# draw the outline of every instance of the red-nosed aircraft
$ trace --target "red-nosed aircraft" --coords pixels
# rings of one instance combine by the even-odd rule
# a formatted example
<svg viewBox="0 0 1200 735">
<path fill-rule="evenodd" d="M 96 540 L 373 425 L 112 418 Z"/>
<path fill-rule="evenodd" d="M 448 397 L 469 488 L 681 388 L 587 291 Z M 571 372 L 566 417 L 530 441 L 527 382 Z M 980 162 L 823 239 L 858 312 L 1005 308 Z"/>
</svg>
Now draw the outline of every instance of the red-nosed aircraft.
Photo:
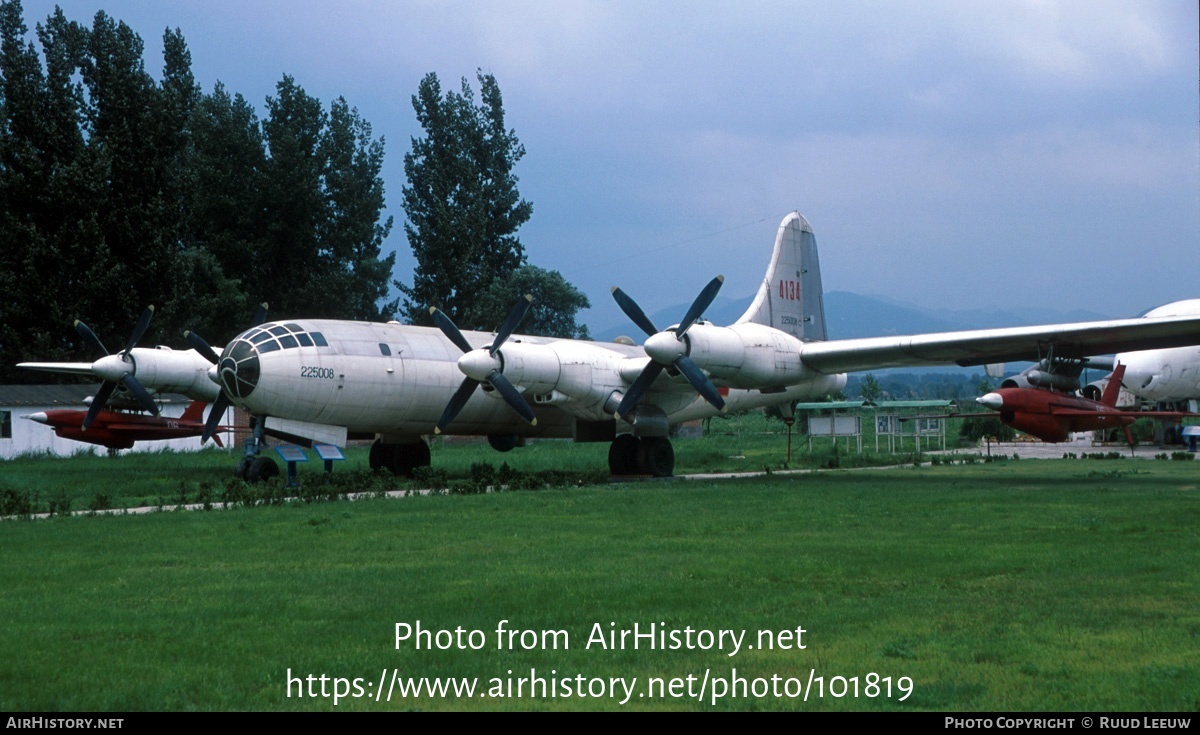
<svg viewBox="0 0 1200 735">
<path fill-rule="evenodd" d="M 112 449 L 127 449 L 132 447 L 136 441 L 146 441 L 196 437 L 201 436 L 205 429 L 203 414 L 206 403 L 194 400 L 179 419 L 106 410 L 98 410 L 88 428 L 83 428 L 83 423 L 89 412 L 82 410 L 53 410 L 24 415 L 24 418 L 52 427 L 57 435 L 68 439 L 100 445 Z M 214 433 L 213 438 L 219 446 L 223 446 L 219 436 Z"/>
<path fill-rule="evenodd" d="M 1047 388 L 1002 388 L 975 399 L 978 403 L 999 413 L 999 417 L 1004 424 L 1047 442 L 1054 443 L 1067 441 L 1071 433 L 1124 427 L 1127 439 L 1132 447 L 1133 440 L 1128 427 L 1138 418 L 1175 419 L 1194 414 L 1179 412 L 1147 411 L 1129 411 L 1115 408 L 1125 371 L 1125 365 L 1118 362 L 1099 401 Z M 956 414 L 960 416 L 981 414 Z"/>
</svg>

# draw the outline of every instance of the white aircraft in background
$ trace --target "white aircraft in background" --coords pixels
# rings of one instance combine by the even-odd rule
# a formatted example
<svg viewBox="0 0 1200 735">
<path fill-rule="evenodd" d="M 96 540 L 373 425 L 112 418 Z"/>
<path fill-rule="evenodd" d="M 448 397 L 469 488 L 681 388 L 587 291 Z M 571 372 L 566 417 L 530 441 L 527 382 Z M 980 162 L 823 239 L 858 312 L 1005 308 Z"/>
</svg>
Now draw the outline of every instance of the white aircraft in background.
<svg viewBox="0 0 1200 735">
<path fill-rule="evenodd" d="M 1184 347 L 1128 352 L 1117 355 L 1116 361 L 1126 366 L 1124 385 L 1133 394 L 1145 400 L 1166 403 L 1176 403 L 1200 399 L 1200 346 L 1193 345 Z M 1143 316 L 1147 318 L 1200 315 L 1200 298 L 1175 302 L 1150 310 Z"/>
<path fill-rule="evenodd" d="M 675 459 L 668 432 L 675 424 L 716 414 L 774 405 L 789 411 L 795 401 L 816 399 L 842 390 L 848 372 L 897 367 L 957 364 L 963 366 L 1012 361 L 1041 361 L 1047 373 L 1072 368 L 1087 355 L 1200 344 L 1200 315 L 1091 322 L 1045 326 L 827 341 L 818 254 L 811 226 L 799 213 L 790 213 L 780 224 L 766 276 L 749 310 L 730 327 L 718 327 L 701 319 L 724 280 L 719 276 L 704 288 L 680 323 L 660 331 L 630 297 L 615 287 L 612 293 L 622 309 L 648 336 L 644 346 L 514 335 L 530 301 L 520 300 L 497 333 L 460 332 L 442 312 L 430 309 L 438 328 L 332 320 L 300 319 L 260 323 L 231 340 L 219 356 L 194 333 L 187 335 L 196 353 L 210 361 L 209 377 L 223 387 L 208 421 L 214 428 L 230 402 L 258 417 L 252 452 L 261 451 L 266 433 L 345 446 L 347 439 L 373 438 L 370 466 L 405 473 L 431 462 L 426 436 L 435 433 L 483 435 L 501 452 L 520 445 L 528 437 L 560 437 L 582 442 L 610 442 L 609 465 L 613 474 L 671 475 Z M 279 473 L 272 459 L 246 457 L 238 471 L 252 481 Z M 147 355 L 135 355 L 139 372 L 146 370 Z"/>
</svg>

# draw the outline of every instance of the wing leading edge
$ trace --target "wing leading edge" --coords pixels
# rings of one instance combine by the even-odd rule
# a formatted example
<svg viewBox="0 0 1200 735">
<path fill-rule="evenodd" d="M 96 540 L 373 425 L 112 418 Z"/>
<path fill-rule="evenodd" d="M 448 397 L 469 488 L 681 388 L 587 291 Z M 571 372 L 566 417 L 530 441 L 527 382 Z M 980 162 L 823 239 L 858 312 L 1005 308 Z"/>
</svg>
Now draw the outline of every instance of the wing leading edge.
<svg viewBox="0 0 1200 735">
<path fill-rule="evenodd" d="M 1164 347 L 1186 346 L 1200 343 L 1200 316 L 1145 318 L 901 336 L 867 338 L 805 343 L 801 355 L 804 365 L 823 373 L 853 372 L 898 367 L 916 367 L 954 364 L 965 367 L 990 363 L 1036 361 L 1052 353 L 1057 357 L 1072 358 Z"/>
</svg>

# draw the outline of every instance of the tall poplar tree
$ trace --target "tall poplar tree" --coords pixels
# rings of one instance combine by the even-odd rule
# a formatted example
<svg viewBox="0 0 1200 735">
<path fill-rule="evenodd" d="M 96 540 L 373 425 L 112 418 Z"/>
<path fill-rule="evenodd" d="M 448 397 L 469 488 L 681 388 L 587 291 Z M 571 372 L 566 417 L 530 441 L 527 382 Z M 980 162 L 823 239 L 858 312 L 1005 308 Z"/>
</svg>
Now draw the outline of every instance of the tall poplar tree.
<svg viewBox="0 0 1200 735">
<path fill-rule="evenodd" d="M 412 150 L 404 158 L 408 183 L 403 190 L 406 235 L 418 263 L 411 286 L 396 282 L 405 297 L 404 314 L 410 323 L 429 324 L 428 307 L 437 306 L 465 329 L 494 328 L 494 324 L 477 323 L 471 305 L 496 277 L 501 279 L 525 263 L 524 250 L 515 232 L 532 214 L 532 204 L 519 197 L 513 167 L 526 154 L 513 131 L 505 129 L 501 95 L 493 77 L 477 71 L 477 78 L 484 91 L 483 104 L 477 106 L 473 89 L 466 78 L 462 78 L 461 91 L 443 94 L 436 73 L 425 75 L 411 101 L 426 136 L 412 139 Z"/>
<path fill-rule="evenodd" d="M 424 77 L 411 101 L 425 136 L 412 139 L 412 150 L 404 157 L 408 184 L 404 189 L 405 231 L 417 261 L 412 284 L 394 283 L 404 295 L 403 317 L 413 324 L 430 324 L 429 306 L 439 307 L 461 328 L 487 330 L 496 328 L 523 293 L 535 296 L 534 309 L 520 329 L 526 333 L 573 338 L 586 336 L 587 332 L 574 321 L 578 310 L 589 306 L 587 298 L 556 273 L 529 265 L 516 231 L 532 216 L 533 205 L 519 195 L 514 167 L 526 154 L 514 131 L 506 126 L 502 95 L 494 76 L 477 71 L 481 100 L 476 104 L 474 89 L 464 77 L 459 92 L 444 93 L 434 72 Z"/>
</svg>

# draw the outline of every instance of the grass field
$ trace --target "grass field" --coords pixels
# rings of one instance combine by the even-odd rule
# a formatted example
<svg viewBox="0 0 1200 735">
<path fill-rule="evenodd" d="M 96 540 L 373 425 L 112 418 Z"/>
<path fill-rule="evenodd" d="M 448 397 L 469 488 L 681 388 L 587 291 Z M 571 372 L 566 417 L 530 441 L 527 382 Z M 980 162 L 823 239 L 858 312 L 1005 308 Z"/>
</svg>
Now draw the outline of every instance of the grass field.
<svg viewBox="0 0 1200 735">
<path fill-rule="evenodd" d="M 222 510 L 1 522 L 0 709 L 21 711 L 114 710 L 534 710 L 557 709 L 1071 711 L 1195 711 L 1200 708 L 1200 479 L 1192 462 L 1012 460 L 1000 463 L 822 472 L 739 480 L 635 482 L 522 492 L 283 504 Z M 180 471 L 211 472 L 222 483 L 229 459 L 162 455 L 137 462 L 74 459 L 19 471 L 130 490 L 128 496 L 159 496 L 178 486 Z M 634 628 L 679 634 L 677 648 L 603 648 L 593 635 Z M 398 695 L 394 678 L 477 680 L 475 695 Z M 452 478 L 497 455 L 477 446 L 434 448 Z M 742 466 L 763 463 L 750 445 L 711 450 Z M 571 447 L 584 455 L 547 460 L 548 465 L 604 463 L 598 447 Z M 416 626 L 436 634 L 397 641 L 397 624 Z M 499 647 L 495 630 L 501 624 L 527 634 Z M 706 639 L 702 630 L 744 634 L 735 654 L 731 637 Z M 534 463 L 538 444 L 504 458 Z M 769 650 L 759 633 L 791 631 Z M 50 494 L 72 481 L 46 480 Z"/>
</svg>

